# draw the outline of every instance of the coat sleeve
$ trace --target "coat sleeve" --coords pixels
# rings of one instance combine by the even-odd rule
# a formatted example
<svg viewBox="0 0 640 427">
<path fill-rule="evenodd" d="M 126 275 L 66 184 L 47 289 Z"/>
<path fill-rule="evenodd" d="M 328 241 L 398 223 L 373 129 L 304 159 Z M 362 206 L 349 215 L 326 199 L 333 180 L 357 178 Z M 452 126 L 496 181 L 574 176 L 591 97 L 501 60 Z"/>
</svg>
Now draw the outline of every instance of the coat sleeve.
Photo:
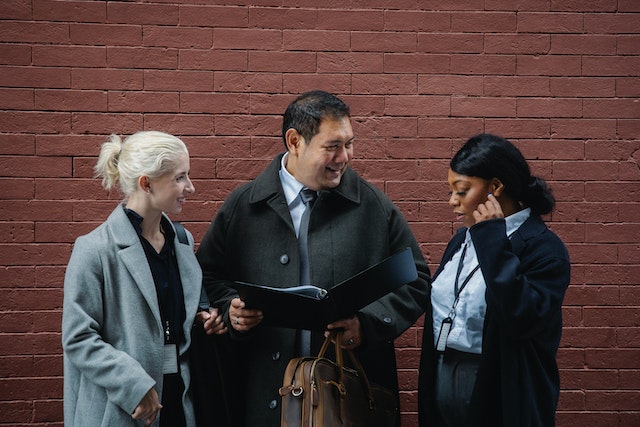
<svg viewBox="0 0 640 427">
<path fill-rule="evenodd" d="M 390 293 L 362 309 L 358 314 L 367 343 L 377 344 L 387 341 L 393 341 L 417 321 L 420 315 L 424 313 L 429 301 L 429 292 L 431 280 L 429 269 L 412 232 L 404 217 L 394 205 L 390 211 L 388 223 L 389 231 L 389 246 L 391 254 L 398 252 L 407 247 L 411 247 L 418 274 L 417 280 L 401 287 L 397 291 Z"/>
<path fill-rule="evenodd" d="M 147 373 L 138 361 L 123 351 L 118 350 L 103 339 L 104 306 L 110 302 L 103 299 L 105 276 L 98 247 L 90 242 L 91 238 L 84 236 L 77 239 L 65 274 L 62 328 L 62 346 L 67 359 L 77 370 L 81 376 L 87 379 L 96 386 L 105 389 L 109 399 L 129 414 L 133 412 L 146 393 L 155 385 L 155 381 Z"/>
<path fill-rule="evenodd" d="M 487 288 L 486 297 L 488 308 L 496 315 L 504 333 L 515 339 L 528 339 L 540 333 L 559 316 L 564 295 L 570 279 L 570 265 L 568 253 L 560 239 L 542 224 L 543 229 L 540 233 L 525 240 L 522 252 L 526 251 L 527 256 L 521 258 L 514 251 L 512 243 L 506 236 L 506 227 L 504 219 L 496 219 L 475 224 L 470 230 Z"/>
</svg>

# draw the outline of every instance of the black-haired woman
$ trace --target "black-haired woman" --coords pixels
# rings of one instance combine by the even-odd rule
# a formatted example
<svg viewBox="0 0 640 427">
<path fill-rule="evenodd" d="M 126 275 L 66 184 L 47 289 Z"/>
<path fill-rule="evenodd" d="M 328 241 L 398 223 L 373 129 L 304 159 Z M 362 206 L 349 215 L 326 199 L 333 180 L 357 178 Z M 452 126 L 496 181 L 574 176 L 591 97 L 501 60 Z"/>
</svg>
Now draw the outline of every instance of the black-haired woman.
<svg viewBox="0 0 640 427">
<path fill-rule="evenodd" d="M 562 329 L 561 305 L 570 280 L 570 260 L 564 244 L 544 223 L 540 216 L 552 212 L 555 200 L 544 180 L 531 175 L 529 166 L 519 150 L 506 139 L 491 134 L 480 134 L 469 139 L 451 160 L 448 181 L 451 191 L 449 202 L 455 214 L 464 224 L 448 244 L 432 284 L 431 305 L 427 309 L 420 367 L 419 388 L 420 426 L 553 426 L 559 393 L 559 378 L 556 356 Z"/>
</svg>

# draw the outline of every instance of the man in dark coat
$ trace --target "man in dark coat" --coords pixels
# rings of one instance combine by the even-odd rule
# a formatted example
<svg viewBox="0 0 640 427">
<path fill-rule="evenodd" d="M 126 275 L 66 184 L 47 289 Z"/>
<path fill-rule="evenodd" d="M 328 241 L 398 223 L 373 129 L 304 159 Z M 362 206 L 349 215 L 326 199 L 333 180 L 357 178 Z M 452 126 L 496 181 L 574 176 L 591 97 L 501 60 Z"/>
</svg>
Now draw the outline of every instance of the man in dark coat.
<svg viewBox="0 0 640 427">
<path fill-rule="evenodd" d="M 360 177 L 349 165 L 353 155 L 353 134 L 348 107 L 337 97 L 322 91 L 304 93 L 290 104 L 284 116 L 283 135 L 287 152 L 279 155 L 256 179 L 234 190 L 220 209 L 201 243 L 197 255 L 203 269 L 204 283 L 211 301 L 222 310 L 232 341 L 230 364 L 234 425 L 259 426 L 280 426 L 281 399 L 278 393 L 288 361 L 304 352 L 303 332 L 295 329 L 265 326 L 261 311 L 247 308 L 228 282 L 240 281 L 275 287 L 291 287 L 300 284 L 300 254 L 297 237 L 303 211 L 310 209 L 308 228 L 308 256 L 310 283 L 328 289 L 389 256 L 410 246 L 418 272 L 418 279 L 364 307 L 351 317 L 333 322 L 327 328 L 344 330 L 342 346 L 355 351 L 371 381 L 398 392 L 395 353 L 393 341 L 416 321 L 426 305 L 430 279 L 429 270 L 408 224 L 397 208 L 380 190 Z M 313 331 L 308 353 L 315 356 L 324 338 L 323 331 Z M 313 190 L 318 197 L 308 209 L 298 192 L 304 189 Z"/>
</svg>

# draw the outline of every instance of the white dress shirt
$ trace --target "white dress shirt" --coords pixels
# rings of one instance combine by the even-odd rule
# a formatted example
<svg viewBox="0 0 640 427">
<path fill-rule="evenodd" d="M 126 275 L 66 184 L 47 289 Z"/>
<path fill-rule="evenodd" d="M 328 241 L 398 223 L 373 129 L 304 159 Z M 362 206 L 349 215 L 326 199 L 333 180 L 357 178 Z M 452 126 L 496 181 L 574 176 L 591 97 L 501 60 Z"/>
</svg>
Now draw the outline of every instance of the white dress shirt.
<svg viewBox="0 0 640 427">
<path fill-rule="evenodd" d="M 477 254 L 469 230 L 467 229 L 464 242 L 451 259 L 446 264 L 441 272 L 432 283 L 432 290 L 431 299 L 433 310 L 434 345 L 436 344 L 439 336 L 442 321 L 451 314 L 453 321 L 447 342 L 447 347 L 457 350 L 471 353 L 480 354 L 482 350 L 482 338 L 486 308 L 486 302 L 485 298 L 486 286 L 481 269 L 476 270 L 460 293 L 458 301 L 453 311 L 455 296 L 455 278 L 464 246 L 468 245 L 459 278 L 459 288 L 478 264 Z M 527 208 L 505 218 L 507 236 L 511 236 L 530 216 L 530 209 Z"/>
<path fill-rule="evenodd" d="M 300 196 L 300 191 L 305 187 L 303 184 L 296 180 L 294 176 L 290 174 L 286 168 L 288 153 L 285 153 L 281 161 L 281 166 L 279 174 L 285 197 L 295 229 L 296 235 L 298 237 L 301 219 L 306 207 Z"/>
</svg>

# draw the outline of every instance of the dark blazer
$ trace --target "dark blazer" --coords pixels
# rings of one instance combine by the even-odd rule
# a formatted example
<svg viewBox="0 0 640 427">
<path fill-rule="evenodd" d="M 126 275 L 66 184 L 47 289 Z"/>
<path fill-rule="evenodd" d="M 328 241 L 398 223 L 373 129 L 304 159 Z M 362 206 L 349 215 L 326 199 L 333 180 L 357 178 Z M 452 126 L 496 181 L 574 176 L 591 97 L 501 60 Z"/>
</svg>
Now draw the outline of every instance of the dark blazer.
<svg viewBox="0 0 640 427">
<path fill-rule="evenodd" d="M 507 239 L 504 219 L 485 221 L 471 227 L 470 231 L 487 288 L 486 293 L 487 309 L 484 327 L 481 361 L 471 401 L 471 426 L 519 426 L 555 426 L 555 414 L 559 393 L 559 377 L 556 359 L 562 329 L 561 306 L 570 278 L 570 263 L 568 253 L 562 241 L 548 229 L 539 216 L 532 215 L 511 237 Z M 421 427 L 438 426 L 434 397 L 436 356 L 429 304 L 423 340 L 419 380 L 419 418 Z M 463 242 L 466 229 L 460 229 L 449 243 L 434 277 L 437 276 Z"/>
<path fill-rule="evenodd" d="M 405 247 L 411 247 L 419 274 L 419 279 L 365 307 L 358 314 L 367 342 L 356 351 L 371 381 L 398 391 L 396 364 L 393 341 L 415 322 L 422 312 L 428 294 L 429 270 L 409 226 L 399 211 L 381 191 L 361 178 L 351 169 L 347 169 L 338 188 L 321 193 L 312 208 L 308 236 L 312 283 L 322 287 L 329 288 Z M 230 279 L 278 287 L 290 287 L 299 284 L 299 259 L 297 238 L 279 178 L 280 154 L 255 180 L 234 190 L 225 201 L 202 241 L 197 256 L 203 268 L 204 284 L 212 303 L 221 307 L 227 323 L 229 301 L 238 294 L 226 285 Z M 294 355 L 295 330 L 260 325 L 248 334 L 231 333 L 235 343 L 231 354 L 234 383 L 238 386 L 231 401 L 240 404 L 233 409 L 235 417 L 246 415 L 246 426 L 280 426 L 280 400 L 279 392 L 287 363 Z M 323 335 L 319 332 L 312 337 L 312 354 L 317 351 Z M 237 418 L 232 425 L 243 425 Z"/>
</svg>

